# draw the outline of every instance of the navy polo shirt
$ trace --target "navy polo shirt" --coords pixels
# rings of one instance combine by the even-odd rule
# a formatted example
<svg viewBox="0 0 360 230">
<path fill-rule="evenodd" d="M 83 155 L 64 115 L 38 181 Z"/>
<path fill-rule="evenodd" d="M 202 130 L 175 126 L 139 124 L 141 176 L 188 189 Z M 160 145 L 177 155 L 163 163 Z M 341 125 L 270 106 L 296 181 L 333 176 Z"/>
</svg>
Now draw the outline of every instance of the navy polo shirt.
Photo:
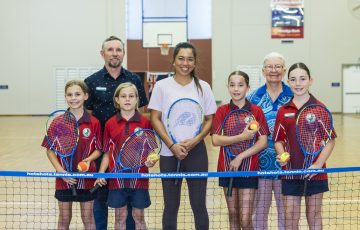
<svg viewBox="0 0 360 230">
<path fill-rule="evenodd" d="M 147 99 L 144 87 L 139 76 L 129 71 L 122 67 L 120 72 L 120 76 L 116 79 L 115 79 L 110 75 L 105 67 L 85 79 L 85 83 L 86 83 L 89 89 L 89 97 L 85 104 L 85 105 L 88 110 L 92 110 L 92 114 L 100 121 L 102 129 L 104 128 L 106 121 L 116 113 L 116 108 L 114 107 L 113 98 L 116 89 L 121 83 L 130 82 L 134 84 L 137 87 L 139 95 L 139 107 L 142 107 L 148 104 L 148 99 Z"/>
</svg>

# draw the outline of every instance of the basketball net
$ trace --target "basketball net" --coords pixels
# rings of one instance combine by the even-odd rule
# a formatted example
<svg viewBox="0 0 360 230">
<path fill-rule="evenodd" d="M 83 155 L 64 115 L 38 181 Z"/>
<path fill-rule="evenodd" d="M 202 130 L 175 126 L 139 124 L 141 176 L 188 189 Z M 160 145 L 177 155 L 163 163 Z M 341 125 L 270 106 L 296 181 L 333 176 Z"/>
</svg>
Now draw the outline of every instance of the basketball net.
<svg viewBox="0 0 360 230">
<path fill-rule="evenodd" d="M 163 44 L 160 44 L 160 47 L 161 55 L 168 55 L 169 53 L 169 48 L 170 50 L 169 44 L 165 43 L 161 43 Z"/>
</svg>

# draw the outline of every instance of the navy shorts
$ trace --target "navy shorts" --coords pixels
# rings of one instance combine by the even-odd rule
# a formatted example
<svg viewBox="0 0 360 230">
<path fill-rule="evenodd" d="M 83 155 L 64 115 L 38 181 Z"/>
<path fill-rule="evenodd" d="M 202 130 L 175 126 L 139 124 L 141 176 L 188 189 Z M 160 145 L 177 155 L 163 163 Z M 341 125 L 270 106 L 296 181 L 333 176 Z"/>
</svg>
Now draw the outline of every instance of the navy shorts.
<svg viewBox="0 0 360 230">
<path fill-rule="evenodd" d="M 66 189 L 68 190 L 56 190 L 55 193 L 55 197 L 58 201 L 65 202 L 84 202 L 91 201 L 95 199 L 95 194 L 91 194 L 88 189 L 77 189 L 77 196 L 73 196 L 72 194 L 72 190 L 70 189 Z"/>
<path fill-rule="evenodd" d="M 239 177 L 235 177 L 233 181 L 233 188 L 246 189 L 257 189 L 258 187 L 258 178 Z M 220 177 L 219 180 L 219 186 L 222 187 L 228 187 L 230 178 L 226 177 Z"/>
<path fill-rule="evenodd" d="M 149 207 L 151 203 L 148 189 L 147 189 L 122 188 L 124 189 L 121 189 L 109 190 L 109 193 L 107 202 L 109 207 L 114 208 L 120 208 L 125 206 L 129 203 L 132 207 L 140 209 L 143 209 Z"/>
<path fill-rule="evenodd" d="M 288 180 L 284 180 L 283 178 L 282 183 L 282 194 L 284 195 L 299 196 L 303 196 L 305 180 L 300 179 Z M 328 180 L 308 180 L 307 183 L 306 196 L 309 196 L 329 191 Z"/>
</svg>

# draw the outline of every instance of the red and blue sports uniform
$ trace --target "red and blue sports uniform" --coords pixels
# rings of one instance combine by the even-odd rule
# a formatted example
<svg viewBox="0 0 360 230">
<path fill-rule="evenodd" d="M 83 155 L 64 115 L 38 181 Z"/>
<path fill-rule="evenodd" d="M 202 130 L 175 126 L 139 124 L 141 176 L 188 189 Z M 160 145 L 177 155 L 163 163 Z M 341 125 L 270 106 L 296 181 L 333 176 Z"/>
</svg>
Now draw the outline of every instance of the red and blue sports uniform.
<svg viewBox="0 0 360 230">
<path fill-rule="evenodd" d="M 274 133 L 273 137 L 275 142 L 280 141 L 284 143 L 285 152 L 286 151 L 290 153 L 290 159 L 288 163 L 282 168 L 286 170 L 297 169 L 305 169 L 305 160 L 304 155 L 297 140 L 296 133 L 296 121 L 297 115 L 301 109 L 311 104 L 317 104 L 324 105 L 314 97 L 311 94 L 309 99 L 303 106 L 303 107 L 298 109 L 292 100 L 281 107 L 278 112 L 275 125 Z M 319 174 L 315 176 L 310 180 L 327 180 L 327 174 Z M 282 178 L 283 179 L 302 179 L 301 175 L 289 175 Z M 331 138 L 336 138 L 336 134 L 333 128 Z M 314 159 L 315 163 L 319 155 Z M 326 164 L 324 164 L 322 168 L 326 168 Z"/>
<path fill-rule="evenodd" d="M 89 156 L 96 150 L 101 151 L 102 147 L 101 136 L 101 128 L 100 123 L 95 117 L 91 115 L 85 110 L 83 116 L 78 120 L 79 130 L 79 138 L 78 142 L 77 147 L 73 156 L 72 167 L 72 171 L 76 171 L 78 163 Z M 96 179 L 90 179 L 78 178 L 77 189 L 89 189 L 93 188 Z M 56 190 L 61 190 L 70 189 L 69 184 L 60 178 L 56 178 Z M 88 172 L 96 172 L 96 165 L 94 161 L 90 164 Z M 42 146 L 48 149 L 51 149 L 48 142 L 45 137 L 41 145 Z M 60 156 L 56 156 L 58 160 L 65 170 L 66 169 L 65 165 L 61 160 Z"/>
<path fill-rule="evenodd" d="M 122 145 L 129 136 L 137 129 L 152 129 L 150 122 L 147 118 L 136 111 L 133 117 L 128 120 L 124 119 L 119 112 L 117 113 L 106 122 L 104 132 L 104 145 L 103 152 L 109 152 L 109 164 L 108 171 L 111 172 L 113 171 L 119 153 Z M 119 189 L 124 188 L 131 188 L 148 189 L 149 185 L 149 179 L 144 179 L 134 178 L 129 179 L 115 178 L 111 178 L 109 181 L 109 190 Z M 133 170 L 129 170 L 122 172 L 125 173 L 129 172 L 136 173 L 148 173 L 148 167 L 144 166 Z"/>
<path fill-rule="evenodd" d="M 220 106 L 217 110 L 213 119 L 212 126 L 210 133 L 211 135 L 214 134 L 222 135 L 222 124 L 226 116 L 233 110 L 239 109 L 231 100 L 230 103 Z M 270 133 L 264 114 L 261 108 L 253 104 L 252 105 L 247 99 L 243 108 L 241 108 L 251 112 L 259 123 L 260 128 L 256 134 L 255 142 L 259 136 L 264 135 L 269 135 Z M 258 160 L 258 154 L 255 154 L 243 160 L 239 168 L 240 171 L 257 171 L 259 167 Z M 230 160 L 223 146 L 220 147 L 218 162 L 217 171 L 220 172 L 229 171 L 229 166 Z"/>
</svg>

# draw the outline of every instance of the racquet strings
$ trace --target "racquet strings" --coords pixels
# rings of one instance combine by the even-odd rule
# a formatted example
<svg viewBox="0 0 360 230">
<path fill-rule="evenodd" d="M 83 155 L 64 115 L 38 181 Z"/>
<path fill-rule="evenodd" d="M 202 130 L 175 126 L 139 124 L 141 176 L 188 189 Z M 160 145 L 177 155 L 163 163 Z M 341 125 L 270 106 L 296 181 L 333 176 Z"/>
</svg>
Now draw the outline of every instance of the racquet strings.
<svg viewBox="0 0 360 230">
<path fill-rule="evenodd" d="M 51 144 L 51 148 L 64 157 L 66 157 L 73 154 L 73 148 L 77 145 L 78 135 L 78 131 L 76 118 L 69 112 L 65 111 L 61 111 L 51 115 L 47 123 L 47 135 L 48 139 Z"/>
<path fill-rule="evenodd" d="M 236 111 L 229 114 L 229 115 L 223 125 L 223 134 L 226 136 L 234 136 L 239 134 L 242 133 L 247 125 L 253 118 L 252 114 L 249 113 L 244 111 Z M 232 155 L 236 156 L 250 147 L 252 140 L 251 138 L 250 140 L 246 140 L 239 142 L 226 146 L 226 148 L 230 151 Z"/>
<path fill-rule="evenodd" d="M 168 119 L 168 128 L 171 133 L 172 137 L 178 142 L 195 137 L 200 132 L 203 120 L 203 113 L 200 105 L 190 100 L 178 100 L 171 108 Z"/>
<path fill-rule="evenodd" d="M 317 152 L 322 149 L 331 137 L 332 127 L 332 121 L 331 116 L 327 110 L 320 106 L 311 106 L 304 109 L 299 115 L 297 124 L 298 140 L 299 143 L 308 154 L 313 154 Z"/>
<path fill-rule="evenodd" d="M 147 160 L 147 158 L 150 153 L 154 153 L 159 154 L 161 147 L 161 143 L 160 139 L 157 134 L 150 130 L 139 130 L 130 136 L 124 143 L 121 150 L 120 160 L 120 164 L 122 168 L 135 168 L 143 166 Z"/>
</svg>

